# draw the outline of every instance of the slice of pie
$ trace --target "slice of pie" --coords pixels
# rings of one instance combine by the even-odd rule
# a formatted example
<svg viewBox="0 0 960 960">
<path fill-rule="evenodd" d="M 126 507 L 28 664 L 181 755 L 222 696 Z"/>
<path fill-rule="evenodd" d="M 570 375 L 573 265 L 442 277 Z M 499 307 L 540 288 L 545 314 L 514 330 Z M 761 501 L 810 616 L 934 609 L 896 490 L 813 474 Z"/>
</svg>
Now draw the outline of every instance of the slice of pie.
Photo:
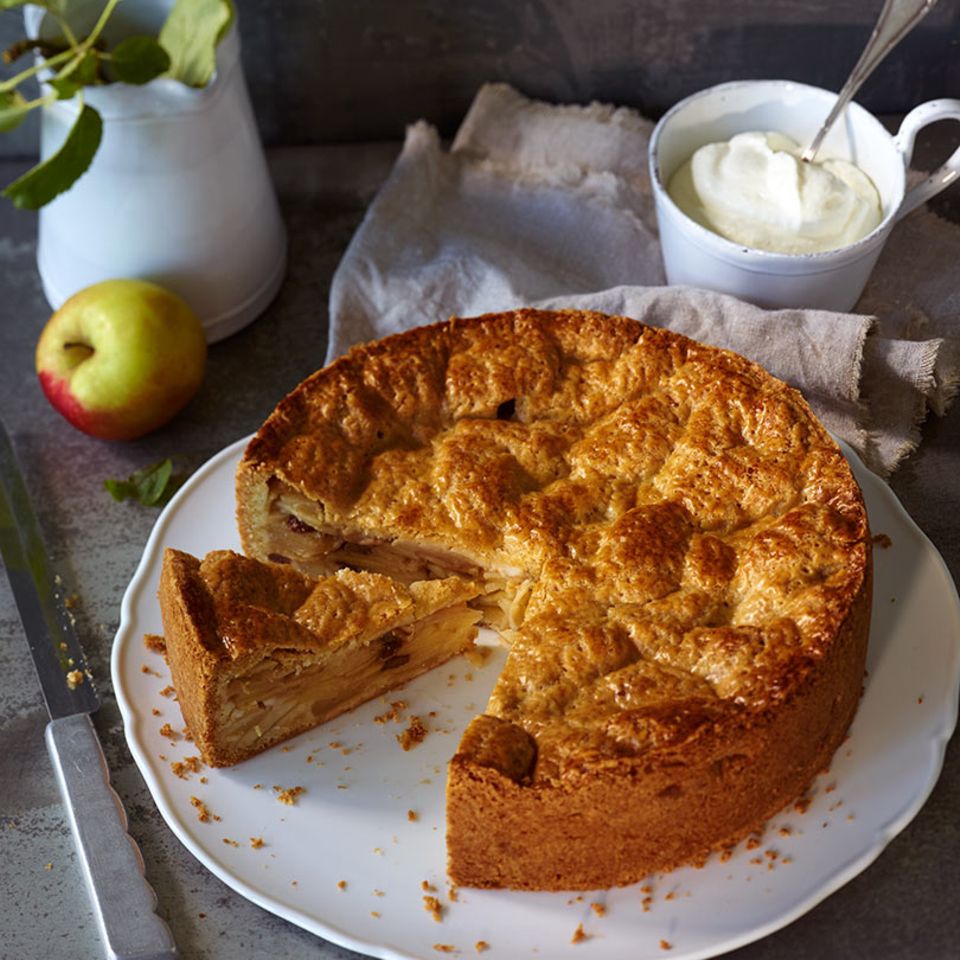
<svg viewBox="0 0 960 960">
<path fill-rule="evenodd" d="M 478 592 L 474 584 L 457 577 L 402 584 L 381 575 L 344 569 L 315 581 L 285 565 L 258 562 L 229 551 L 214 551 L 201 560 L 181 551 L 165 550 L 159 592 L 167 656 L 183 716 L 205 762 L 214 766 L 230 765 L 330 719 L 408 681 L 472 647 L 480 614 L 466 605 Z"/>
<path fill-rule="evenodd" d="M 316 576 L 342 564 L 410 584 L 454 577 L 477 584 L 474 605 L 510 646 L 508 659 L 484 713 L 471 723 L 449 767 L 447 808 L 449 873 L 457 884 L 542 889 L 606 887 L 694 861 L 749 834 L 807 787 L 844 738 L 859 701 L 869 625 L 871 577 L 870 536 L 862 496 L 846 460 L 799 394 L 744 358 L 632 320 L 589 312 L 520 310 L 424 327 L 355 349 L 298 386 L 273 412 L 246 450 L 237 475 L 237 517 L 247 554 Z M 271 686 L 287 705 L 298 674 L 273 654 L 253 703 Z M 243 662 L 243 650 L 220 642 L 215 663 Z M 358 702 L 352 688 L 336 689 L 330 713 Z M 242 684 L 217 701 L 226 723 Z M 356 654 L 362 674 L 376 658 L 361 644 Z M 247 746 L 263 740 L 247 725 Z"/>
</svg>

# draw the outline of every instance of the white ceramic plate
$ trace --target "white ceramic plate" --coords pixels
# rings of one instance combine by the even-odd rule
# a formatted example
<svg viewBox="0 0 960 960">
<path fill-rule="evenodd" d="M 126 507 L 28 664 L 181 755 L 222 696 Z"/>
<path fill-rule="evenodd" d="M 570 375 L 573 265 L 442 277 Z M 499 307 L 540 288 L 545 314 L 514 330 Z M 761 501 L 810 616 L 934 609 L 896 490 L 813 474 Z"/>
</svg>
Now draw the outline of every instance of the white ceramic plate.
<svg viewBox="0 0 960 960">
<path fill-rule="evenodd" d="M 445 879 L 444 812 L 445 765 L 470 717 L 483 708 L 503 658 L 498 653 L 480 670 L 462 661 L 423 676 L 393 698 L 408 702 L 404 716 L 424 717 L 431 732 L 418 748 L 404 753 L 396 739 L 404 724 L 374 721 L 388 709 L 381 699 L 232 769 L 201 771 L 180 779 L 169 764 L 197 753 L 191 744 L 162 736 L 161 724 L 183 725 L 175 702 L 160 693 L 170 680 L 162 658 L 145 650 L 142 636 L 162 632 L 155 597 L 163 548 L 169 545 L 201 555 L 212 548 L 239 548 L 234 519 L 233 475 L 244 440 L 223 450 L 194 475 L 160 516 L 124 601 L 113 656 L 113 677 L 129 745 L 158 807 L 174 833 L 203 864 L 238 893 L 281 917 L 340 945 L 381 958 L 437 958 L 439 944 L 472 956 L 480 939 L 490 945 L 484 957 L 573 956 L 580 958 L 711 957 L 759 938 L 794 920 L 864 869 L 917 813 L 935 783 L 956 718 L 960 655 L 960 601 L 943 561 L 885 485 L 850 456 L 866 496 L 873 532 L 889 536 L 892 545 L 877 549 L 872 633 L 865 693 L 851 733 L 828 772 L 818 779 L 805 813 L 791 807 L 773 820 L 758 847 L 743 843 L 725 862 L 716 856 L 702 869 L 682 869 L 637 886 L 585 895 L 462 890 L 452 903 Z M 444 907 L 439 924 L 424 910 L 422 881 L 433 884 Z M 280 803 L 275 788 L 304 787 L 294 806 Z M 217 819 L 201 823 L 190 797 L 199 798 Z M 587 938 L 573 948 L 570 939 L 581 923 Z"/>
</svg>

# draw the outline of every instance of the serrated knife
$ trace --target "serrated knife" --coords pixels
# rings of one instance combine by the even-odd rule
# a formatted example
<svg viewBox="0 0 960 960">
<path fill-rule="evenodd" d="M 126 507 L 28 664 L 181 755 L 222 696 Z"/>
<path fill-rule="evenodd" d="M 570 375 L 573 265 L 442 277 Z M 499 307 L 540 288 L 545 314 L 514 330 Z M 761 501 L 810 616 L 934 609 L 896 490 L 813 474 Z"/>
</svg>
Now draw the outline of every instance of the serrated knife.
<svg viewBox="0 0 960 960">
<path fill-rule="evenodd" d="M 178 955 L 170 930 L 156 912 L 157 899 L 145 876 L 142 855 L 128 832 L 125 811 L 110 783 L 107 764 L 90 716 L 101 705 L 40 534 L 40 529 L 7 432 L 0 422 L 0 551 L 51 719 L 44 736 L 51 757 L 108 957 L 114 960 L 168 960 Z"/>
</svg>

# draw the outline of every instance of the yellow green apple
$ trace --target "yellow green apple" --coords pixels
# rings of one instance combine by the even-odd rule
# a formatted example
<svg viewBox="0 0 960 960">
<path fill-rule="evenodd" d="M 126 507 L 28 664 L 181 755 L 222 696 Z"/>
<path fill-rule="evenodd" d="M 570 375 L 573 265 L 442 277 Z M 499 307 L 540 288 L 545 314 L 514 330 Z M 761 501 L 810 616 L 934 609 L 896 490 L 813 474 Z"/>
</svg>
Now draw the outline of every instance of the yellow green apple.
<svg viewBox="0 0 960 960">
<path fill-rule="evenodd" d="M 206 341 L 201 322 L 181 298 L 154 283 L 130 279 L 114 279 L 92 285 L 70 297 L 48 320 L 36 347 L 36 368 L 42 389 L 52 405 L 74 426 L 90 435 L 109 440 L 134 439 L 159 428 L 180 411 L 197 391 L 203 379 L 206 357 Z"/>
</svg>

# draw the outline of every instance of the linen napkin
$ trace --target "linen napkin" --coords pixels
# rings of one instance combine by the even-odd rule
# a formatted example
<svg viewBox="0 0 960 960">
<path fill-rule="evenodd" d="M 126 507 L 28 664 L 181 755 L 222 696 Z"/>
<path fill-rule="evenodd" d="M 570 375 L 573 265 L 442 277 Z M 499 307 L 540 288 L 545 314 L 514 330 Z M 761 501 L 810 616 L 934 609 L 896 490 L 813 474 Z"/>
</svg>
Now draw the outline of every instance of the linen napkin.
<svg viewBox="0 0 960 960">
<path fill-rule="evenodd" d="M 411 126 L 393 171 L 370 207 L 337 269 L 331 288 L 329 361 L 354 344 L 454 315 L 469 316 L 523 306 L 580 307 L 627 315 L 746 355 L 801 390 L 828 428 L 853 446 L 871 469 L 886 476 L 916 447 L 927 411 L 943 414 L 960 385 L 960 352 L 955 329 L 960 310 L 960 286 L 954 280 L 960 259 L 960 229 L 921 209 L 896 226 L 855 315 L 811 310 L 765 311 L 724 294 L 665 286 L 646 160 L 652 124 L 632 110 L 601 105 L 557 106 L 530 100 L 505 84 L 481 87 L 449 151 L 434 128 L 422 121 Z"/>
</svg>

